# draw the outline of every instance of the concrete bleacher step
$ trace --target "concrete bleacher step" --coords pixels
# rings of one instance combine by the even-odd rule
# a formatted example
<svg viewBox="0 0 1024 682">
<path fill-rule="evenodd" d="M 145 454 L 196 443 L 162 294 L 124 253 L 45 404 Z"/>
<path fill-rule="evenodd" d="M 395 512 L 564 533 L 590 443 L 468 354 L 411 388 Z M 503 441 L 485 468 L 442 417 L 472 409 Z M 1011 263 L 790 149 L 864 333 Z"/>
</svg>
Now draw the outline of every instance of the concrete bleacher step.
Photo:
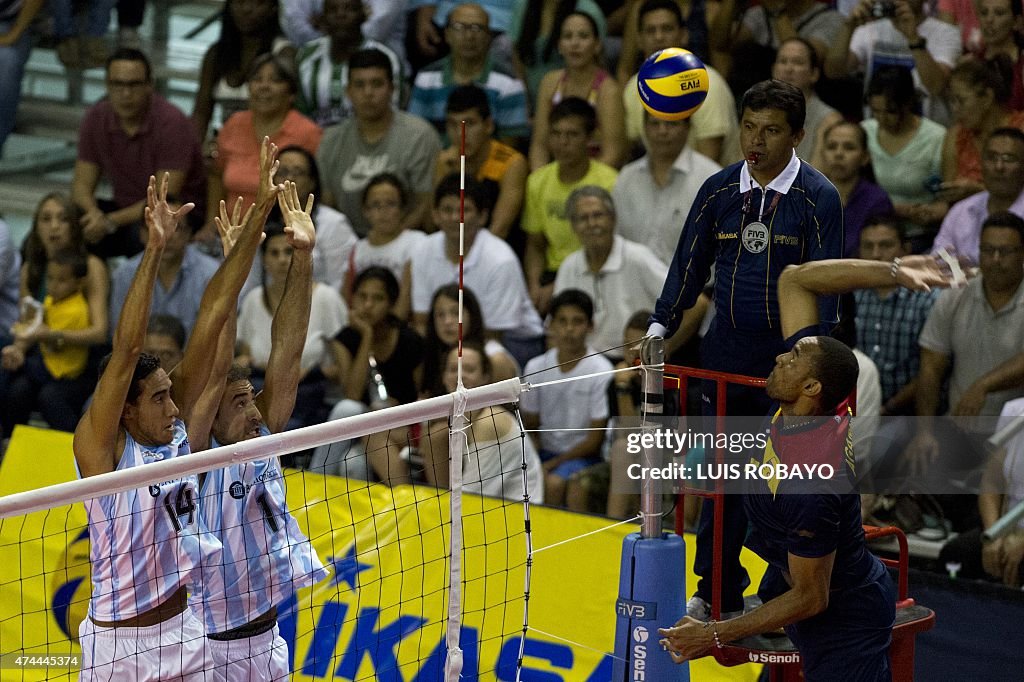
<svg viewBox="0 0 1024 682">
<path fill-rule="evenodd" d="M 80 123 L 86 109 L 105 95 L 104 70 L 100 68 L 68 70 L 57 58 L 55 41 L 50 34 L 48 15 L 44 12 L 37 27 L 40 36 L 26 66 L 15 131 L 6 143 L 0 165 L 0 208 L 13 231 L 22 237 L 40 198 L 51 191 L 66 191 L 76 156 L 75 149 Z M 140 30 L 141 48 L 151 59 L 157 90 L 188 114 L 192 111 L 202 59 L 208 47 L 219 35 L 218 19 L 224 0 L 152 0 L 147 9 L 145 22 Z M 112 13 L 108 46 L 115 49 L 116 22 Z"/>
<path fill-rule="evenodd" d="M 220 34 L 216 19 L 223 5 L 223 0 L 157 0 L 150 3 L 145 23 L 140 31 L 141 47 L 153 64 L 153 75 L 160 91 L 175 103 L 188 102 L 184 109 L 189 110 L 196 91 L 201 62 L 207 48 Z M 104 74 L 102 68 L 80 69 L 66 69 L 55 54 L 55 39 L 44 34 L 38 41 L 28 62 L 23 83 L 23 98 L 27 100 L 62 101 L 71 105 L 91 104 L 104 95 Z M 107 43 L 112 50 L 115 46 L 115 30 L 113 21 Z"/>
</svg>

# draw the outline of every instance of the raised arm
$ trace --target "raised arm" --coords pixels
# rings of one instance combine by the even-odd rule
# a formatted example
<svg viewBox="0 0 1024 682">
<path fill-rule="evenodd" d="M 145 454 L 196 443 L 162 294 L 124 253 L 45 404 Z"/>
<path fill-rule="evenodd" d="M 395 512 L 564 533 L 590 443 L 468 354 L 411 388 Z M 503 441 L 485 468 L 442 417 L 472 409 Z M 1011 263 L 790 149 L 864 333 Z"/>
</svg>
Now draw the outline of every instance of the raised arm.
<svg viewBox="0 0 1024 682">
<path fill-rule="evenodd" d="M 267 366 L 264 389 L 256 398 L 257 405 L 269 430 L 273 433 L 282 431 L 292 413 L 301 376 L 301 357 L 306 340 L 309 321 L 313 286 L 312 269 L 312 251 L 315 244 L 315 230 L 311 215 L 314 201 L 314 196 L 310 194 L 303 209 L 294 183 L 288 182 L 278 198 L 285 224 L 286 238 L 293 251 L 282 298 L 274 314 L 271 329 L 271 350 Z"/>
<path fill-rule="evenodd" d="M 860 67 L 859 58 L 850 49 L 853 34 L 858 27 L 872 20 L 872 0 L 861 0 L 850 12 L 831 43 L 825 57 L 824 64 L 824 74 L 830 78 L 840 78 L 845 77 Z"/>
<path fill-rule="evenodd" d="M 0 46 L 6 47 L 15 44 L 30 26 L 35 17 L 41 9 L 45 0 L 26 0 L 20 4 L 22 6 L 15 17 L 13 22 L 5 33 L 0 35 Z"/>
<path fill-rule="evenodd" d="M 209 448 L 212 429 L 225 388 L 227 375 L 234 359 L 237 322 L 237 307 L 229 313 L 227 321 L 220 333 L 216 352 L 206 386 L 197 401 L 187 425 L 191 449 L 194 453 Z M 253 212 L 254 206 L 250 205 L 245 215 L 241 213 L 243 199 L 239 197 L 230 216 L 226 205 L 222 200 L 219 207 L 220 213 L 215 220 L 225 257 L 229 255 Z"/>
<path fill-rule="evenodd" d="M 264 137 L 260 153 L 260 181 L 255 204 L 233 248 L 208 284 L 201 301 L 198 316 L 174 379 L 174 398 L 181 412 L 182 418 L 187 425 L 197 401 L 205 388 L 211 372 L 211 360 L 216 352 L 218 339 L 232 309 L 236 307 L 240 291 L 249 273 L 262 237 L 262 228 L 276 200 L 279 188 L 273 181 L 277 166 L 277 147 Z"/>
<path fill-rule="evenodd" d="M 148 204 L 144 214 L 150 234 L 143 256 L 127 294 L 119 321 L 113 337 L 113 351 L 106 367 L 98 382 L 93 400 L 77 427 L 74 435 L 73 450 L 81 475 L 86 477 L 109 472 L 116 468 L 119 455 L 116 451 L 122 414 L 132 379 L 145 337 L 154 285 L 165 244 L 175 225 L 193 208 L 193 204 L 187 204 L 172 212 L 166 202 L 166 175 L 161 185 L 161 191 L 157 191 L 155 177 L 151 176 L 147 192 Z"/>
<path fill-rule="evenodd" d="M 778 293 L 783 337 L 787 338 L 804 328 L 818 325 L 819 321 L 818 296 L 846 293 L 858 289 L 890 286 L 894 283 L 913 290 L 925 290 L 950 286 L 951 280 L 931 256 L 910 256 L 891 263 L 853 259 L 842 259 L 815 261 L 787 267 L 779 278 Z"/>
</svg>

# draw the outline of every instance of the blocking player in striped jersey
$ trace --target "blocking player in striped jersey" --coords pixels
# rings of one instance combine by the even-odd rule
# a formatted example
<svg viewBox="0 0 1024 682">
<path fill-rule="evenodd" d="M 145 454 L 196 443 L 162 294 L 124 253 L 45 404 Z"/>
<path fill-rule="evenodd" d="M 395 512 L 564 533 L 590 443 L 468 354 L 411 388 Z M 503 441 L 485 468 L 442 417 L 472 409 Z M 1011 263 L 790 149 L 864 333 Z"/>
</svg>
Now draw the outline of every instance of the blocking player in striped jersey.
<svg viewBox="0 0 1024 682">
<path fill-rule="evenodd" d="M 219 556 L 220 544 L 202 527 L 196 505 L 198 482 L 194 475 L 105 496 L 85 502 L 89 521 L 92 591 L 88 615 L 79 629 L 83 654 L 80 680 L 117 679 L 146 680 L 195 679 L 204 674 L 207 656 L 203 625 L 187 607 L 186 588 L 199 564 Z M 260 185 L 254 221 L 240 230 L 235 247 L 208 284 L 194 329 L 180 364 L 167 372 L 157 358 L 141 352 L 148 323 L 151 298 L 164 245 L 176 229 L 187 229 L 182 220 L 193 207 L 191 203 L 172 211 L 167 202 L 167 175 L 157 189 L 155 177 L 150 179 L 145 214 L 148 236 L 144 255 L 127 296 L 113 339 L 113 350 L 102 370 L 93 400 L 75 430 L 73 448 L 79 474 L 85 478 L 189 454 L 186 425 L 209 379 L 211 357 L 252 265 L 260 239 L 262 221 L 276 200 L 278 188 L 273 183 L 276 148 L 265 139 L 261 151 Z"/>
<path fill-rule="evenodd" d="M 223 546 L 221 560 L 202 564 L 202 590 L 192 595 L 191 603 L 206 625 L 214 681 L 287 680 L 291 671 L 287 645 L 279 635 L 276 606 L 298 590 L 322 580 L 328 573 L 289 512 L 278 457 L 273 457 L 209 471 L 201 484 L 200 511 L 204 521 Z M 222 334 L 214 367 L 189 431 L 195 450 L 232 444 L 283 430 L 292 412 L 301 374 L 300 361 L 309 320 L 312 294 L 312 251 L 315 241 L 311 194 L 303 210 L 294 183 L 287 182 L 279 200 L 285 224 L 285 234 L 292 253 L 283 296 L 272 319 L 272 346 L 263 390 L 256 395 L 247 368 L 232 365 L 236 316 L 232 314 Z M 238 223 L 238 205 L 231 220 L 223 205 L 217 224 L 227 245 Z"/>
</svg>

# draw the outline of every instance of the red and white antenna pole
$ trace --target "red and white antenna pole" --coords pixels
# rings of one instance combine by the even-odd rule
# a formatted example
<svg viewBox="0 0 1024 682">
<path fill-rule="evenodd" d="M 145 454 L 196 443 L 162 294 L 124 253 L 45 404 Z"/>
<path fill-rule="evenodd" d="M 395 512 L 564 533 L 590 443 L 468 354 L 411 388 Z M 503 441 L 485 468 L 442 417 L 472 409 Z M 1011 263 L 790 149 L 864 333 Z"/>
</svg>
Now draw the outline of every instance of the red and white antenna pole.
<svg viewBox="0 0 1024 682">
<path fill-rule="evenodd" d="M 458 277 L 458 330 L 457 353 L 457 384 L 460 390 L 463 386 L 462 376 L 463 370 L 463 302 L 464 280 L 464 234 L 465 230 L 464 215 L 465 193 L 466 157 L 465 147 L 466 139 L 466 121 L 461 121 L 460 126 L 460 183 L 459 206 L 459 254 Z"/>
</svg>

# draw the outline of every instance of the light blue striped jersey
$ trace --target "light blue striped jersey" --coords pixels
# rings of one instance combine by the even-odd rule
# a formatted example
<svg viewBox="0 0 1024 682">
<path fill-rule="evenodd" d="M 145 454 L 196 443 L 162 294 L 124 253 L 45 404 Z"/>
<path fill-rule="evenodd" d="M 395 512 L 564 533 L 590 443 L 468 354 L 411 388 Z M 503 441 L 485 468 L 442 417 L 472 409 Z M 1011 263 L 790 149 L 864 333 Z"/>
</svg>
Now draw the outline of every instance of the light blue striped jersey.
<svg viewBox="0 0 1024 682">
<path fill-rule="evenodd" d="M 526 137 L 530 133 L 528 100 L 525 85 L 518 77 L 499 68 L 488 58 L 482 71 L 472 83 L 486 92 L 494 123 L 497 128 L 496 135 L 500 137 Z M 428 120 L 439 132 L 445 145 L 454 144 L 447 136 L 446 119 L 448 98 L 453 90 L 461 84 L 455 81 L 450 55 L 422 68 L 416 75 L 408 104 L 407 111 Z"/>
<path fill-rule="evenodd" d="M 220 543 L 205 530 L 198 508 L 198 476 L 193 475 L 94 499 L 84 502 L 89 522 L 92 592 L 88 615 L 95 620 L 114 621 L 128 619 L 156 608 L 194 578 L 193 571 L 204 561 L 219 562 Z M 118 471 L 190 454 L 185 424 L 180 419 L 175 421 L 173 439 L 169 444 L 156 447 L 140 445 L 126 432 L 126 442 L 117 467 Z"/>
<path fill-rule="evenodd" d="M 283 477 L 276 457 L 233 465 L 208 472 L 201 488 L 200 509 L 206 526 L 223 543 L 223 552 L 217 561 L 203 563 L 201 589 L 190 597 L 190 605 L 201 617 L 209 633 L 221 633 L 248 623 L 281 603 L 296 591 L 320 581 L 329 574 L 288 510 Z M 261 425 L 261 436 L 270 435 L 267 426 Z M 220 445 L 211 437 L 211 449 Z"/>
</svg>

